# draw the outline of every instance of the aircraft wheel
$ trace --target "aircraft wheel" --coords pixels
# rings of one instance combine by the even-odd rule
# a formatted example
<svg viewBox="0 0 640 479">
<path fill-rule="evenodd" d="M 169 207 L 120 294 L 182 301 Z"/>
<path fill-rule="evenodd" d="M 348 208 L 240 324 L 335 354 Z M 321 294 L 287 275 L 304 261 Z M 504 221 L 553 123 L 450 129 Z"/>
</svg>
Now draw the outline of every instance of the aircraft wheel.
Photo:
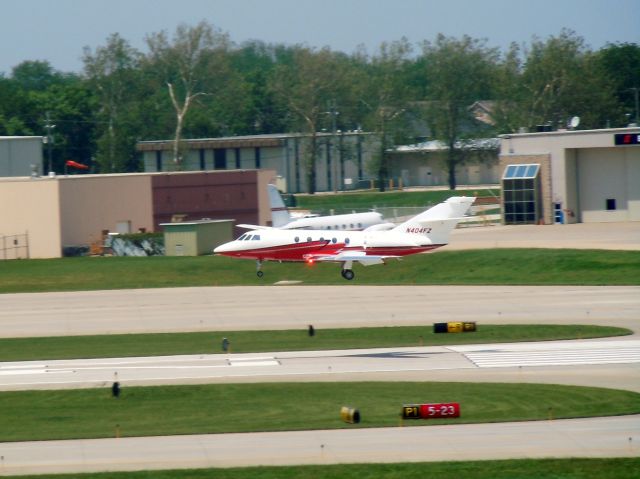
<svg viewBox="0 0 640 479">
<path fill-rule="evenodd" d="M 342 270 L 342 275 L 344 279 L 348 280 L 352 280 L 355 276 L 355 275 L 353 271 L 349 269 L 344 269 L 346 270 Z"/>
<path fill-rule="evenodd" d="M 256 273 L 258 277 L 258 278 L 262 278 L 264 274 L 263 271 L 257 271 L 257 273 Z"/>
</svg>

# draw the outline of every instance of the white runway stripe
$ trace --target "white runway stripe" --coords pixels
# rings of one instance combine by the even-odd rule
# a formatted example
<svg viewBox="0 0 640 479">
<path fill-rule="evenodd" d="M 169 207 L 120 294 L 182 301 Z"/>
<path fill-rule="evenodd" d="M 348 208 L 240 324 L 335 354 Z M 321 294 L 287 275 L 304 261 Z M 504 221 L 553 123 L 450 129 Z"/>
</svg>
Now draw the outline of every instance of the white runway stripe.
<svg viewBox="0 0 640 479">
<path fill-rule="evenodd" d="M 584 364 L 607 364 L 640 363 L 640 346 L 620 348 L 596 348 L 590 349 L 582 347 L 578 349 L 559 349 L 551 348 L 542 351 L 522 350 L 510 350 L 476 351 L 462 352 L 466 357 L 478 367 L 484 368 L 489 367 L 546 366 Z"/>
</svg>

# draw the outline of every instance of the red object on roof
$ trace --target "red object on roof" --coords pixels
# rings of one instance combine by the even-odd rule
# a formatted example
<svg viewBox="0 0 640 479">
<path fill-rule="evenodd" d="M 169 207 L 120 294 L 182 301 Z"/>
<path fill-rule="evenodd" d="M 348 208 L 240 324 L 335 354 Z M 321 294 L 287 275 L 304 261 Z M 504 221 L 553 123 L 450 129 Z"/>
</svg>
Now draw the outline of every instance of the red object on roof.
<svg viewBox="0 0 640 479">
<path fill-rule="evenodd" d="M 88 166 L 74 161 L 72 160 L 67 160 L 66 162 L 66 166 L 67 166 L 79 169 L 83 169 L 88 170 L 89 168 Z"/>
</svg>

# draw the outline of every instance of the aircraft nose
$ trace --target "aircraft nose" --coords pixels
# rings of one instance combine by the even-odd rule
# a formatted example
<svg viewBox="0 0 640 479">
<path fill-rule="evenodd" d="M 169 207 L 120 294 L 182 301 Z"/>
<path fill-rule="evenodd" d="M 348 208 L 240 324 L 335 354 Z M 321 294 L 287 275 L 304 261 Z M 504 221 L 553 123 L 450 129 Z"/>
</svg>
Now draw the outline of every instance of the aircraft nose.
<svg viewBox="0 0 640 479">
<path fill-rule="evenodd" d="M 224 253 L 229 251 L 229 247 L 230 243 L 226 243 L 221 245 L 220 245 L 215 248 L 214 247 L 213 253 L 215 254 L 219 254 Z"/>
</svg>

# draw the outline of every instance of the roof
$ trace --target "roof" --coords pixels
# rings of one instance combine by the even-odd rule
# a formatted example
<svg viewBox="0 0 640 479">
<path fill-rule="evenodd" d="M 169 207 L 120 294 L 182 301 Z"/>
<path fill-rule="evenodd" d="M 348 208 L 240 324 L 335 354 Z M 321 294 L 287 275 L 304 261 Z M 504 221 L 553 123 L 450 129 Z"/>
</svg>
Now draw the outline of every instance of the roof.
<svg viewBox="0 0 640 479">
<path fill-rule="evenodd" d="M 221 223 L 234 222 L 236 219 L 225 219 L 211 220 L 204 219 L 200 220 L 196 220 L 184 222 L 180 222 L 160 223 L 160 226 L 188 226 L 206 224 L 217 223 Z"/>
<path fill-rule="evenodd" d="M 480 150 L 498 150 L 500 146 L 500 138 L 487 138 L 485 139 L 479 139 L 457 140 L 454 148 Z M 410 145 L 402 145 L 395 148 L 394 152 L 426 152 L 445 151 L 449 149 L 445 143 L 439 140 L 432 140 Z"/>
<path fill-rule="evenodd" d="M 264 147 L 273 147 L 284 146 L 287 139 L 309 137 L 311 134 L 297 133 L 283 133 L 281 134 L 252 135 L 212 138 L 190 139 L 182 139 L 182 143 L 193 149 L 239 148 Z M 156 140 L 152 141 L 139 141 L 136 145 L 136 151 L 156 151 L 171 150 L 174 145 L 174 140 Z M 361 131 L 345 131 L 336 133 L 343 135 L 370 134 Z M 322 132 L 318 132 L 316 136 L 332 136 L 332 133 Z"/>
</svg>

